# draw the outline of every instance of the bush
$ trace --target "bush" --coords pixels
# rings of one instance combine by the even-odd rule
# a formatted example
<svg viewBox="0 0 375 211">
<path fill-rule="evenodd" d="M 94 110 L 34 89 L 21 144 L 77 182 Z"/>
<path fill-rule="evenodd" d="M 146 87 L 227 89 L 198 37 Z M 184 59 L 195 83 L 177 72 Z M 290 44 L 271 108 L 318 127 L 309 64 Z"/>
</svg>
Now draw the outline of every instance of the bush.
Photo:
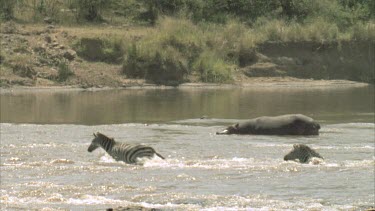
<svg viewBox="0 0 375 211">
<path fill-rule="evenodd" d="M 117 64 L 122 62 L 124 53 L 122 41 L 118 39 L 114 38 L 105 39 L 97 38 L 83 38 L 76 42 L 73 46 L 79 56 L 89 61 L 97 61 L 109 63 L 117 63 Z"/>
<path fill-rule="evenodd" d="M 218 83 L 225 83 L 233 81 L 232 76 L 232 65 L 230 65 L 212 51 L 207 51 L 202 53 L 193 66 L 193 70 L 198 72 L 200 75 L 201 81 L 205 82 Z"/>
<path fill-rule="evenodd" d="M 351 32 L 352 30 L 352 39 L 355 40 L 371 41 L 374 42 L 375 40 L 375 22 L 371 23 L 372 22 L 364 24 L 362 23 L 358 23 L 352 27 Z"/>
<path fill-rule="evenodd" d="M 0 53 L 0 64 L 3 64 L 5 60 L 5 57 L 1 51 Z"/>
<path fill-rule="evenodd" d="M 18 3 L 14 0 L 1 0 L 0 3 L 0 17 L 5 20 L 10 20 L 14 18 L 14 12 L 15 4 Z"/>
<path fill-rule="evenodd" d="M 159 11 L 156 7 L 156 5 L 157 1 L 152 1 L 146 0 L 145 2 L 147 9 L 146 11 L 142 12 L 138 15 L 138 19 L 141 20 L 145 21 L 151 24 L 151 25 L 155 25 L 157 20 L 159 16 Z"/>
<path fill-rule="evenodd" d="M 76 17 L 77 21 L 82 20 L 82 19 L 91 22 L 98 22 L 103 21 L 103 19 L 102 14 L 103 10 L 108 8 L 112 5 L 112 1 L 114 0 L 73 0 L 73 2 L 70 2 L 69 4 L 70 9 L 74 9 L 76 12 Z"/>
<path fill-rule="evenodd" d="M 205 45 L 204 40 L 204 36 L 197 26 L 186 20 L 175 20 L 168 18 L 160 20 L 154 33 L 148 35 L 136 43 L 135 42 L 128 48 L 123 67 L 123 73 L 132 78 L 144 78 L 156 83 L 171 84 L 175 84 L 182 83 L 195 60 L 198 58 Z"/>
<path fill-rule="evenodd" d="M 73 71 L 72 71 L 67 63 L 63 61 L 64 62 L 60 62 L 60 64 L 58 66 L 58 80 L 61 81 L 66 81 L 70 76 L 74 75 Z"/>
<path fill-rule="evenodd" d="M 186 74 L 187 76 L 188 70 L 187 61 L 183 57 L 177 50 L 171 47 L 167 47 L 169 48 L 158 50 L 150 59 L 150 64 L 148 64 L 146 75 L 146 79 L 152 81 L 156 83 L 163 84 L 177 85 L 183 82 Z"/>
<path fill-rule="evenodd" d="M 164 15 L 173 16 L 178 16 L 184 14 L 185 18 L 189 18 L 195 22 L 204 22 L 227 23 L 229 20 L 236 19 L 251 25 L 259 18 L 264 17 L 275 19 L 296 20 L 301 23 L 307 19 L 320 17 L 330 22 L 334 22 L 341 28 L 346 27 L 358 21 L 368 20 L 374 17 L 375 11 L 375 2 L 371 0 L 281 0 L 227 0 L 162 0 L 154 1 L 144 0 L 143 3 L 150 5 L 151 3 L 153 9 Z"/>
<path fill-rule="evenodd" d="M 125 60 L 123 64 L 123 73 L 131 78 L 143 78 L 158 84 L 177 85 L 183 82 L 185 77 L 188 72 L 188 66 L 187 61 L 177 50 L 170 46 L 162 49 L 155 49 L 157 50 L 147 49 L 149 51 L 139 50 L 137 46 L 134 42 L 132 46 L 129 50 Z"/>
<path fill-rule="evenodd" d="M 162 48 L 166 48 L 169 46 L 173 48 L 181 54 L 187 61 L 188 67 L 190 68 L 193 62 L 199 55 L 203 50 L 205 46 L 205 40 L 204 35 L 199 27 L 186 20 L 179 20 L 163 19 L 159 27 L 160 32 L 158 37 L 151 38 L 150 42 L 156 42 Z"/>
<path fill-rule="evenodd" d="M 259 19 L 255 25 L 254 30 L 258 33 L 260 37 L 263 37 L 264 41 L 275 41 L 279 42 L 300 41 L 313 41 L 320 42 L 331 41 L 341 39 L 340 34 L 342 34 L 338 26 L 333 22 L 328 22 L 322 18 L 318 18 L 312 19 L 310 21 L 303 24 L 293 21 L 288 22 L 283 20 L 277 20 Z"/>
<path fill-rule="evenodd" d="M 133 42 L 131 47 L 129 48 L 124 60 L 123 67 L 123 73 L 129 77 L 132 78 L 143 78 L 145 77 L 146 69 L 144 68 L 145 64 L 146 61 L 140 56 L 138 52 L 138 48 L 136 42 Z"/>
<path fill-rule="evenodd" d="M 7 59 L 6 64 L 7 65 L 12 68 L 13 73 L 22 77 L 34 78 L 36 74 L 36 72 L 33 67 L 33 62 L 31 58 L 27 55 L 21 54 L 20 55 L 16 55 L 11 58 Z"/>
</svg>

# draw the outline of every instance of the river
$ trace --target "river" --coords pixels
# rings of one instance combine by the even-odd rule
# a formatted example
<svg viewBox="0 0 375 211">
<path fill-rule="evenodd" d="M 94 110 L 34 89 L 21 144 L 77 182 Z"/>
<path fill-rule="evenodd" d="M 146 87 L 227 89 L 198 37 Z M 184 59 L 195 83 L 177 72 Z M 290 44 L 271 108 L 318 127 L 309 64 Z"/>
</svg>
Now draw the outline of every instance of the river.
<svg viewBox="0 0 375 211">
<path fill-rule="evenodd" d="M 203 89 L 199 88 L 177 89 L 143 89 L 84 91 L 16 91 L 1 91 L 0 137 L 1 143 L 1 210 L 99 210 L 111 207 L 138 205 L 166 210 L 362 210 L 375 205 L 374 196 L 375 137 L 374 112 L 374 86 L 348 88 L 303 88 L 299 87 Z M 264 115 L 280 115 L 290 113 L 300 113 L 310 116 L 321 124 L 320 136 L 305 136 L 215 135 L 216 132 L 234 123 Z M 93 133 L 99 131 L 122 142 L 147 144 L 153 147 L 167 159 L 146 160 L 143 165 L 130 165 L 115 161 L 101 149 L 88 154 L 87 149 L 93 137 Z M 302 164 L 290 161 L 283 161 L 283 156 L 290 151 L 295 143 L 307 144 L 326 158 L 319 164 Z"/>
</svg>

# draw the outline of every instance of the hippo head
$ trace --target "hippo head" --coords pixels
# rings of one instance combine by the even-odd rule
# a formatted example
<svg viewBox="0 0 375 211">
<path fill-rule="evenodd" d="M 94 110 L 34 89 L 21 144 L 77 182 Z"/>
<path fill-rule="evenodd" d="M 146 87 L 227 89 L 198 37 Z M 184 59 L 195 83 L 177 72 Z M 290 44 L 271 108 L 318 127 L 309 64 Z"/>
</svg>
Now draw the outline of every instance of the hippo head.
<svg viewBox="0 0 375 211">
<path fill-rule="evenodd" d="M 239 129 L 239 125 L 238 123 L 234 125 L 232 125 L 228 127 L 224 130 L 220 132 L 215 133 L 218 135 L 231 134 L 232 134 L 236 133 Z"/>
<path fill-rule="evenodd" d="M 306 124 L 305 125 L 302 135 L 319 135 L 320 124 L 319 126 L 319 124 L 315 122 L 310 122 L 312 123 Z"/>
<path fill-rule="evenodd" d="M 298 119 L 294 121 L 294 126 L 296 135 L 319 135 L 319 133 L 320 125 L 314 121 L 307 121 Z"/>
<path fill-rule="evenodd" d="M 319 130 L 321 127 L 319 126 L 321 125 L 315 122 L 314 121 L 308 129 L 307 129 L 310 134 L 315 135 L 319 135 Z"/>
</svg>

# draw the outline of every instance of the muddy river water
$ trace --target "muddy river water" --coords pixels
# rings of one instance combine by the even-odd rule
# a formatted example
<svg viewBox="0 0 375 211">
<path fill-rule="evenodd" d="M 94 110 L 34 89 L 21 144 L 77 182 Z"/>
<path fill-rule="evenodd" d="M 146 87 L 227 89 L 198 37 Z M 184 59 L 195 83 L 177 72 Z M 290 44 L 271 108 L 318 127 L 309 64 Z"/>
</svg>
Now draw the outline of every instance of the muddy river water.
<svg viewBox="0 0 375 211">
<path fill-rule="evenodd" d="M 83 91 L 1 91 L 0 137 L 1 169 L 1 210 L 99 210 L 111 207 L 138 205 L 166 210 L 363 210 L 374 205 L 375 128 L 374 121 L 374 86 L 346 88 L 244 88 L 210 89 L 193 88 L 185 89 L 146 89 Z M 290 113 L 300 113 L 310 116 L 321 124 L 320 136 L 246 136 L 242 135 L 219 136 L 214 134 L 228 125 L 250 118 L 267 115 L 271 116 Z M 113 137 L 118 141 L 151 145 L 167 159 L 146 160 L 143 165 L 130 165 L 115 161 L 101 149 L 88 154 L 87 149 L 93 137 L 93 133 L 98 131 Z M 325 159 L 321 164 L 301 164 L 290 161 L 283 161 L 283 157 L 296 142 L 306 144 L 318 151 Z"/>
</svg>

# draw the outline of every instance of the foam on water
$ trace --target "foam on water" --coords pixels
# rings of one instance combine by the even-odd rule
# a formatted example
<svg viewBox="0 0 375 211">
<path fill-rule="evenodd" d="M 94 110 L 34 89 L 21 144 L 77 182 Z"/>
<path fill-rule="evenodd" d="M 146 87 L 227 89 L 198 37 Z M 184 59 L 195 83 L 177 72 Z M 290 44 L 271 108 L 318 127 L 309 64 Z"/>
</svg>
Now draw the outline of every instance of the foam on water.
<svg viewBox="0 0 375 211">
<path fill-rule="evenodd" d="M 3 205 L 6 205 L 2 208 L 12 207 L 9 205 L 18 205 L 26 210 L 28 205 L 37 203 L 42 207 L 49 206 L 49 209 L 56 210 L 50 206 L 60 206 L 62 204 L 66 204 L 70 205 L 91 207 L 93 209 L 98 209 L 97 206 L 110 208 L 109 207 L 115 208 L 120 206 L 124 207 L 129 206 L 141 206 L 151 208 L 157 208 L 165 210 L 198 210 L 207 211 L 236 210 L 240 211 L 257 210 L 261 211 L 266 210 L 357 210 L 359 207 L 355 205 L 325 205 L 324 200 L 313 201 L 301 198 L 295 198 L 293 202 L 288 202 L 268 199 L 261 196 L 252 196 L 240 197 L 236 196 L 232 197 L 228 197 L 215 195 L 208 196 L 200 195 L 196 197 L 193 197 L 189 195 L 181 195 L 176 198 L 176 197 L 169 198 L 170 202 L 160 203 L 135 202 L 123 200 L 116 200 L 101 196 L 86 195 L 82 195 L 76 198 L 70 198 L 66 199 L 58 194 L 54 194 L 43 199 L 35 197 L 29 197 L 21 199 L 14 197 L 2 196 Z M 151 195 L 150 197 L 156 198 L 161 196 L 157 196 Z"/>
<path fill-rule="evenodd" d="M 294 169 L 296 167 L 301 168 L 305 168 L 312 167 L 317 165 L 323 167 L 335 167 L 358 168 L 365 167 L 369 168 L 373 168 L 375 165 L 375 159 L 370 160 L 352 161 L 336 162 L 328 161 L 318 158 L 312 158 L 310 162 L 306 164 L 302 164 L 294 161 L 270 160 L 257 160 L 253 158 L 235 158 L 229 159 L 222 159 L 200 160 L 189 160 L 167 159 L 166 160 L 156 159 L 147 160 L 143 163 L 143 167 L 148 168 L 185 168 L 218 169 L 235 169 L 242 170 L 244 169 L 262 171 L 290 171 L 290 168 Z"/>
<path fill-rule="evenodd" d="M 50 163 L 53 164 L 74 164 L 74 161 L 67 159 L 53 159 L 55 160 L 51 160 Z"/>
<path fill-rule="evenodd" d="M 354 210 L 373 205 L 373 171 L 375 164 L 373 137 L 374 123 L 359 123 L 324 125 L 322 134 L 317 137 L 253 136 L 216 136 L 214 132 L 222 127 L 212 124 L 208 118 L 202 126 L 198 120 L 166 124 L 127 124 L 88 126 L 76 125 L 63 125 L 1 124 L 0 168 L 2 176 L 1 199 L 5 209 L 44 209 L 48 207 L 52 209 L 69 209 L 78 210 L 96 208 L 105 208 L 130 205 L 139 205 L 170 210 Z M 140 161 L 144 165 L 132 165 L 116 161 L 103 150 L 88 153 L 87 149 L 92 139 L 92 132 L 103 131 L 120 142 L 145 143 L 153 147 L 167 159 L 163 160 L 157 157 Z M 283 160 L 283 156 L 292 149 L 293 143 L 305 143 L 317 151 L 326 159 L 306 164 Z"/>
<path fill-rule="evenodd" d="M 81 195 L 76 198 L 69 198 L 67 201 L 68 204 L 80 205 L 85 204 L 85 205 L 98 204 L 121 204 L 125 202 L 121 200 L 116 200 L 101 196 L 96 196 L 84 194 L 85 195 Z"/>
</svg>

